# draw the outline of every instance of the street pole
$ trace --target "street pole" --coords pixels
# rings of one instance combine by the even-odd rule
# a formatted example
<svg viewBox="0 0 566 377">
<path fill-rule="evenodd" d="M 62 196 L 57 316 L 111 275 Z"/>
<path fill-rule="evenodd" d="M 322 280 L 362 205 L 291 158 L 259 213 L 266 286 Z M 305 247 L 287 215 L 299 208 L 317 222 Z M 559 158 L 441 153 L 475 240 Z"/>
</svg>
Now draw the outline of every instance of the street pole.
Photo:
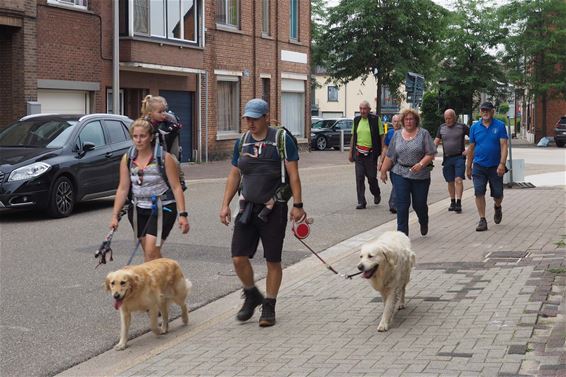
<svg viewBox="0 0 566 377">
<path fill-rule="evenodd" d="M 113 66 L 112 98 L 113 100 L 112 102 L 113 114 L 121 114 L 120 103 L 120 95 L 119 72 L 119 0 L 114 0 L 113 3 L 113 56 L 112 60 Z"/>
<path fill-rule="evenodd" d="M 509 118 L 509 116 L 507 116 L 507 122 L 509 131 L 509 140 L 508 146 L 509 152 L 509 178 L 510 180 L 508 184 L 509 187 L 512 187 L 513 183 L 513 169 L 512 148 L 512 139 L 511 126 Z"/>
</svg>

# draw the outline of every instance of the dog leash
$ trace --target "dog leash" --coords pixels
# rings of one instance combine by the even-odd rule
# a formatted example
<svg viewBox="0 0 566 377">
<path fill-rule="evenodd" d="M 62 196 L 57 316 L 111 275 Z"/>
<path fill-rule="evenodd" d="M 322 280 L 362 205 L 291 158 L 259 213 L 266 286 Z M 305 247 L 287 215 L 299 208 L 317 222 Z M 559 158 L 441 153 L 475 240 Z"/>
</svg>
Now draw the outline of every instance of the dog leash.
<svg viewBox="0 0 566 377">
<path fill-rule="evenodd" d="M 101 264 L 107 264 L 106 257 L 106 253 L 110 253 L 109 261 L 113 261 L 113 255 L 111 247 L 111 243 L 113 236 L 116 231 L 116 228 L 114 228 L 109 231 L 104 240 L 94 255 L 95 258 L 100 258 L 99 263 L 95 267 L 96 270 Z M 120 211 L 118 215 L 118 221 L 119 223 L 124 214 L 126 214 L 128 210 L 128 205 L 125 205 Z"/>
<path fill-rule="evenodd" d="M 333 273 L 346 279 L 352 279 L 352 277 L 356 276 L 362 273 L 361 271 L 353 274 L 346 275 L 338 272 L 317 253 L 302 239 L 307 237 L 306 236 L 302 237 L 300 235 L 301 233 L 296 230 L 296 224 L 294 220 L 292 220 L 292 231 L 295 237 L 314 255 L 324 264 L 327 269 L 333 272 Z M 310 223 L 304 218 L 299 222 L 301 223 L 305 222 L 308 224 L 312 223 L 312 219 Z M 304 233 L 308 236 L 309 232 Z"/>
</svg>

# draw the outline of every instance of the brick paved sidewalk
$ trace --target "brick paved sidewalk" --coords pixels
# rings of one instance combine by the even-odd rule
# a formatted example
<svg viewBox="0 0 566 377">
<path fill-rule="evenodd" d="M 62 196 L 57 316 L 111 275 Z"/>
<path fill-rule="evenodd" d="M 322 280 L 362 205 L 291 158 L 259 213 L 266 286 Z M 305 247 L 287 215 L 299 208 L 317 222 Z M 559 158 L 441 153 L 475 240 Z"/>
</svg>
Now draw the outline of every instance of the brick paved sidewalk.
<svg viewBox="0 0 566 377">
<path fill-rule="evenodd" d="M 346 280 L 329 272 L 313 256 L 286 269 L 277 305 L 277 325 L 271 328 L 258 328 L 258 313 L 248 323 L 238 324 L 233 317 L 241 304 L 238 291 L 191 313 L 188 328 L 182 328 L 176 320 L 172 325 L 170 334 L 157 338 L 152 333 L 133 340 L 122 353 L 110 351 L 67 371 L 63 375 L 178 376 L 504 376 L 545 375 L 566 376 L 565 318 L 566 248 L 558 241 L 566 239 L 564 201 L 566 192 L 563 188 L 507 190 L 503 206 L 503 222 L 499 225 L 492 224 L 493 209 L 488 209 L 489 232 L 475 233 L 477 216 L 471 190 L 465 192 L 462 214 L 448 213 L 446 201 L 430 205 L 430 231 L 428 237 L 419 237 L 417 222 L 412 218 L 412 244 L 418 258 L 407 293 L 407 308 L 397 313 L 392 328 L 386 333 L 377 333 L 377 327 L 383 308 L 380 296 L 361 278 Z M 340 272 L 353 273 L 359 258 L 357 252 L 361 243 L 395 227 L 393 221 L 325 250 L 322 256 Z M 264 291 L 265 281 L 257 283 Z"/>
</svg>

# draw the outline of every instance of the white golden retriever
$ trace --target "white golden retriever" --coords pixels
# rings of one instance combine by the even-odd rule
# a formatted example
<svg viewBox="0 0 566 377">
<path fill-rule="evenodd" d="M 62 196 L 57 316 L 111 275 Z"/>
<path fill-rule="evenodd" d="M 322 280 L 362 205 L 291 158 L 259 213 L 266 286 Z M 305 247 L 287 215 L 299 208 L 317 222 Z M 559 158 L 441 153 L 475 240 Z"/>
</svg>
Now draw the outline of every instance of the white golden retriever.
<svg viewBox="0 0 566 377">
<path fill-rule="evenodd" d="M 131 313 L 136 311 L 149 312 L 151 330 L 157 335 L 167 333 L 168 329 L 169 316 L 168 309 L 172 301 L 181 307 L 183 324 L 188 324 L 188 311 L 186 300 L 192 286 L 191 282 L 185 278 L 178 263 L 172 259 L 160 258 L 140 265 L 128 266 L 122 269 L 108 274 L 105 283 L 106 289 L 111 292 L 114 301 L 114 308 L 120 311 L 121 323 L 121 330 L 119 343 L 114 347 L 115 351 L 125 349 L 128 338 L 128 332 L 131 320 Z M 158 315 L 159 311 L 162 317 L 161 332 L 158 328 Z"/>
<path fill-rule="evenodd" d="M 411 268 L 415 265 L 415 255 L 411 250 L 410 240 L 404 233 L 396 231 L 387 231 L 378 238 L 362 245 L 360 256 L 361 260 L 357 268 L 363 272 L 363 277 L 367 279 L 375 290 L 379 291 L 383 299 L 384 305 L 384 312 L 378 327 L 378 331 L 388 331 L 396 311 L 405 308 L 405 289 L 410 279 Z"/>
</svg>

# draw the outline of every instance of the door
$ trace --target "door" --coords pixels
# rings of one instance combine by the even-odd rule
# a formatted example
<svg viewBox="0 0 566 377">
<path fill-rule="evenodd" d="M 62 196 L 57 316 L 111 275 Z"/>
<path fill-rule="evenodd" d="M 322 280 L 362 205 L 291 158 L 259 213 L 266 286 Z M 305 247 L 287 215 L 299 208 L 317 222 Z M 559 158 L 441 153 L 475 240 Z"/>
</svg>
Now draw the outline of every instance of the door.
<svg viewBox="0 0 566 377">
<path fill-rule="evenodd" d="M 182 91 L 160 90 L 159 95 L 164 97 L 168 104 L 169 110 L 173 111 L 180 119 L 183 126 L 180 133 L 181 158 L 181 162 L 187 162 L 192 160 L 193 142 L 193 104 L 194 92 Z"/>
<path fill-rule="evenodd" d="M 112 168 L 112 153 L 107 143 L 101 122 L 97 120 L 87 123 L 81 130 L 76 141 L 76 145 L 78 149 L 86 142 L 94 143 L 95 149 L 87 151 L 82 155 L 78 154 L 79 163 L 76 168 L 77 183 L 79 187 L 79 199 L 83 196 L 88 194 L 108 191 L 116 189 L 115 181 L 112 174 L 110 174 L 108 169 Z"/>
<path fill-rule="evenodd" d="M 119 170 L 121 161 L 124 154 L 128 152 L 130 147 L 133 145 L 127 126 L 119 120 L 113 120 L 105 119 L 104 122 L 107 139 L 108 141 L 110 157 L 108 161 L 108 171 L 112 172 L 113 180 L 113 187 L 116 188 L 119 182 Z"/>
</svg>

